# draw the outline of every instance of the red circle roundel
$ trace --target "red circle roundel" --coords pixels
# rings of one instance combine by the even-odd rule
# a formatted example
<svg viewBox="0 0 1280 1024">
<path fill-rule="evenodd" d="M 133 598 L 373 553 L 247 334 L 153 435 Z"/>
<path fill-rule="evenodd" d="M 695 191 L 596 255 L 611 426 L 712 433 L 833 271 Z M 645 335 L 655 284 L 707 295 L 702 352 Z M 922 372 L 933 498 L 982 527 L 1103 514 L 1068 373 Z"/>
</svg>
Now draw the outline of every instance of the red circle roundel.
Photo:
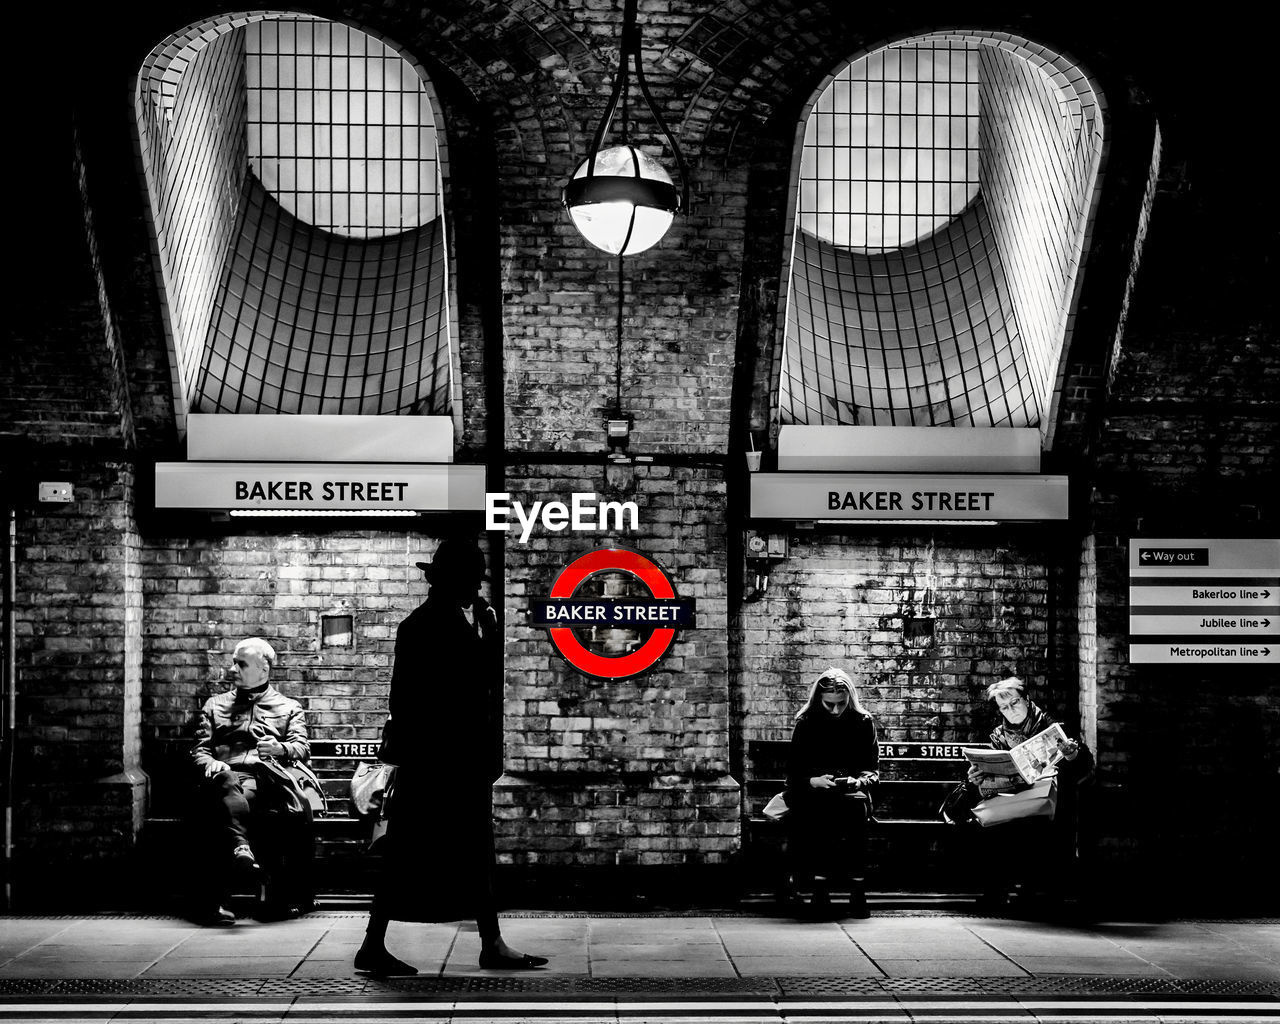
<svg viewBox="0 0 1280 1024">
<path fill-rule="evenodd" d="M 598 549 L 576 559 L 559 574 L 550 590 L 550 603 L 573 598 L 578 587 L 591 576 L 606 571 L 620 571 L 632 575 L 642 583 L 654 600 L 646 603 L 625 603 L 603 600 L 587 605 L 587 610 L 596 612 L 594 620 L 613 624 L 636 625 L 636 618 L 625 620 L 610 616 L 618 608 L 661 608 L 665 602 L 674 602 L 677 596 L 672 584 L 656 564 L 638 553 L 623 549 Z M 612 680 L 638 675 L 652 668 L 669 651 L 677 632 L 677 628 L 658 626 L 639 648 L 623 656 L 612 657 L 594 653 L 579 641 L 571 626 L 551 626 L 549 633 L 553 644 L 570 665 L 587 675 Z M 646 626 L 652 622 L 651 618 L 640 622 Z"/>
</svg>

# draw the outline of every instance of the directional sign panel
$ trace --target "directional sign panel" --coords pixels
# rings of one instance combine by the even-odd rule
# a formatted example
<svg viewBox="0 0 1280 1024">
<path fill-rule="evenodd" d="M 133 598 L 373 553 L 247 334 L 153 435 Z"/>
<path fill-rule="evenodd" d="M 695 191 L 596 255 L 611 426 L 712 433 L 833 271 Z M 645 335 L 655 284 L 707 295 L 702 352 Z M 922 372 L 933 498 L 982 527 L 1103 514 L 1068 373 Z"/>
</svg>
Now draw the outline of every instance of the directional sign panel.
<svg viewBox="0 0 1280 1024">
<path fill-rule="evenodd" d="M 1130 540 L 1130 663 L 1170 664 L 1280 665 L 1280 539 L 1159 539 L 1137 538 Z"/>
</svg>

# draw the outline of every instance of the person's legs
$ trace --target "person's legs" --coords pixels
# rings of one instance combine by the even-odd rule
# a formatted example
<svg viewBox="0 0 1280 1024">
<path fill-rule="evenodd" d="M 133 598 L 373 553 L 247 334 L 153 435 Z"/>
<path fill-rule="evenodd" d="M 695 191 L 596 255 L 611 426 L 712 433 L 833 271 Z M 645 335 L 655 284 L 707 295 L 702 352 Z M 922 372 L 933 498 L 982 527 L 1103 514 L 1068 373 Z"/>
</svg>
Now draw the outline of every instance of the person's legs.
<svg viewBox="0 0 1280 1024">
<path fill-rule="evenodd" d="M 264 898 L 256 913 L 260 920 L 278 920 L 297 916 L 310 910 L 314 904 L 312 876 L 314 853 L 313 819 L 308 807 L 302 814 L 264 814 L 254 822 L 254 834 L 258 848 L 258 860 L 266 876 Z"/>
<path fill-rule="evenodd" d="M 509 946 L 502 937 L 498 920 L 493 871 L 496 858 L 491 820 L 486 813 L 478 838 L 479 844 L 478 857 L 484 868 L 476 879 L 477 895 L 476 921 L 481 943 L 479 966 L 486 969 L 529 969 L 543 966 L 548 962 L 547 958 L 522 953 Z"/>
<path fill-rule="evenodd" d="M 386 935 L 391 917 L 391 908 L 404 901 L 406 895 L 402 890 L 402 878 L 414 868 L 405 865 L 404 859 L 410 856 L 419 839 L 413 832 L 417 817 L 412 814 L 392 814 L 393 800 L 385 798 L 382 813 L 386 816 L 387 830 L 378 848 L 381 853 L 374 889 L 374 897 L 364 940 L 355 957 L 354 966 L 356 970 L 378 976 L 418 974 L 416 968 L 393 956 L 386 948 Z M 402 767 L 395 770 L 396 793 L 403 787 L 405 792 L 412 793 L 421 781 L 408 769 Z"/>
<path fill-rule="evenodd" d="M 824 916 L 830 910 L 830 890 L 835 861 L 832 848 L 833 807 L 826 801 L 815 801 L 788 816 L 789 834 L 789 856 L 791 860 L 798 894 L 808 890 L 810 897 L 807 907 L 801 904 L 802 913 Z"/>
<path fill-rule="evenodd" d="M 226 868 L 225 832 L 213 821 L 207 794 L 201 793 L 194 812 L 186 822 L 185 844 L 190 850 L 191 883 L 189 915 L 194 922 L 208 926 L 230 926 L 236 923 L 235 915 L 227 908 L 230 902 L 229 873 Z"/>
<path fill-rule="evenodd" d="M 389 905 L 386 882 L 387 871 L 384 867 L 379 880 L 363 942 L 354 959 L 354 969 L 377 976 L 412 975 L 418 973 L 416 968 L 397 958 L 386 949 L 385 940 L 390 918 L 386 909 Z"/>
<path fill-rule="evenodd" d="M 787 829 L 786 848 L 786 857 L 789 870 L 792 876 L 794 889 L 798 895 L 805 891 L 812 892 L 817 868 L 815 861 L 815 838 L 811 815 L 794 809 L 785 820 Z"/>
<path fill-rule="evenodd" d="M 226 769 L 205 781 L 204 790 L 206 811 L 220 842 L 230 850 L 247 845 L 252 798 L 256 795 L 256 780 L 249 774 Z"/>
<path fill-rule="evenodd" d="M 835 814 L 834 842 L 829 845 L 835 857 L 829 868 L 829 875 L 837 886 L 848 890 L 851 916 L 862 918 L 869 916 L 865 896 L 865 846 L 868 814 L 866 801 L 853 798 L 845 798 Z"/>
</svg>

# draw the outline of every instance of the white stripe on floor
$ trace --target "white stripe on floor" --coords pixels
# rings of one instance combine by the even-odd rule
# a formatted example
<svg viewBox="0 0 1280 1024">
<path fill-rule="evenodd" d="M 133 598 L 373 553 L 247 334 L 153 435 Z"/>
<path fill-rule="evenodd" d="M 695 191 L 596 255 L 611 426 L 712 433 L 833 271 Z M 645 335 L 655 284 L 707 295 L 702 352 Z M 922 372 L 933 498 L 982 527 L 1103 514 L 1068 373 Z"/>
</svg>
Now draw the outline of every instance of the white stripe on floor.
<svg viewBox="0 0 1280 1024">
<path fill-rule="evenodd" d="M 409 1019 L 430 1020 L 571 1022 L 581 1024 L 602 1021 L 635 1024 L 639 1021 L 684 1023 L 693 1020 L 727 1024 L 815 1024 L 819 1021 L 874 1020 L 944 1024 L 972 1024 L 976 1020 L 987 1022 L 1103 1022 L 1151 1022 L 1155 1024 L 1235 1024 L 1280 1020 L 1280 1001 L 1203 999 L 1153 999 L 1140 996 L 1129 999 L 972 998 L 926 999 L 876 997 L 820 1001 L 721 1000 L 575 1001 L 570 997 L 532 1001 L 421 999 L 390 1001 L 253 1001 L 195 1002 L 123 1000 L 57 1003 L 48 1001 L 0 1002 L 0 1022 L 67 1022 L 104 1019 L 134 1023 L 209 1020 L 286 1020 L 287 1024 L 332 1024 L 337 1021 L 402 1023 Z"/>
</svg>

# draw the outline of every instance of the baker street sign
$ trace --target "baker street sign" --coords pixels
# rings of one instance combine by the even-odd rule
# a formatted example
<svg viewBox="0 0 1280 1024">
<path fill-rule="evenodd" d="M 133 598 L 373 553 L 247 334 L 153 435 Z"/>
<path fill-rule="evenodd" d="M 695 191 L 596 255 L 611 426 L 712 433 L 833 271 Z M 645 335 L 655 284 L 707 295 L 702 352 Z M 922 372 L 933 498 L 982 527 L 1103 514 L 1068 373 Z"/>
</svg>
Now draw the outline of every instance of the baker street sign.
<svg viewBox="0 0 1280 1024">
<path fill-rule="evenodd" d="M 484 466 L 444 464 L 345 463 L 266 463 L 192 462 L 184 463 L 157 463 L 155 473 L 156 508 L 231 510 L 260 509 L 296 512 L 372 510 L 419 510 L 478 511 L 484 507 Z"/>
<path fill-rule="evenodd" d="M 751 518 L 797 521 L 837 521 L 934 520 L 982 523 L 1068 519 L 1068 477 L 1034 474 L 929 474 L 785 472 L 751 474 Z"/>
</svg>

